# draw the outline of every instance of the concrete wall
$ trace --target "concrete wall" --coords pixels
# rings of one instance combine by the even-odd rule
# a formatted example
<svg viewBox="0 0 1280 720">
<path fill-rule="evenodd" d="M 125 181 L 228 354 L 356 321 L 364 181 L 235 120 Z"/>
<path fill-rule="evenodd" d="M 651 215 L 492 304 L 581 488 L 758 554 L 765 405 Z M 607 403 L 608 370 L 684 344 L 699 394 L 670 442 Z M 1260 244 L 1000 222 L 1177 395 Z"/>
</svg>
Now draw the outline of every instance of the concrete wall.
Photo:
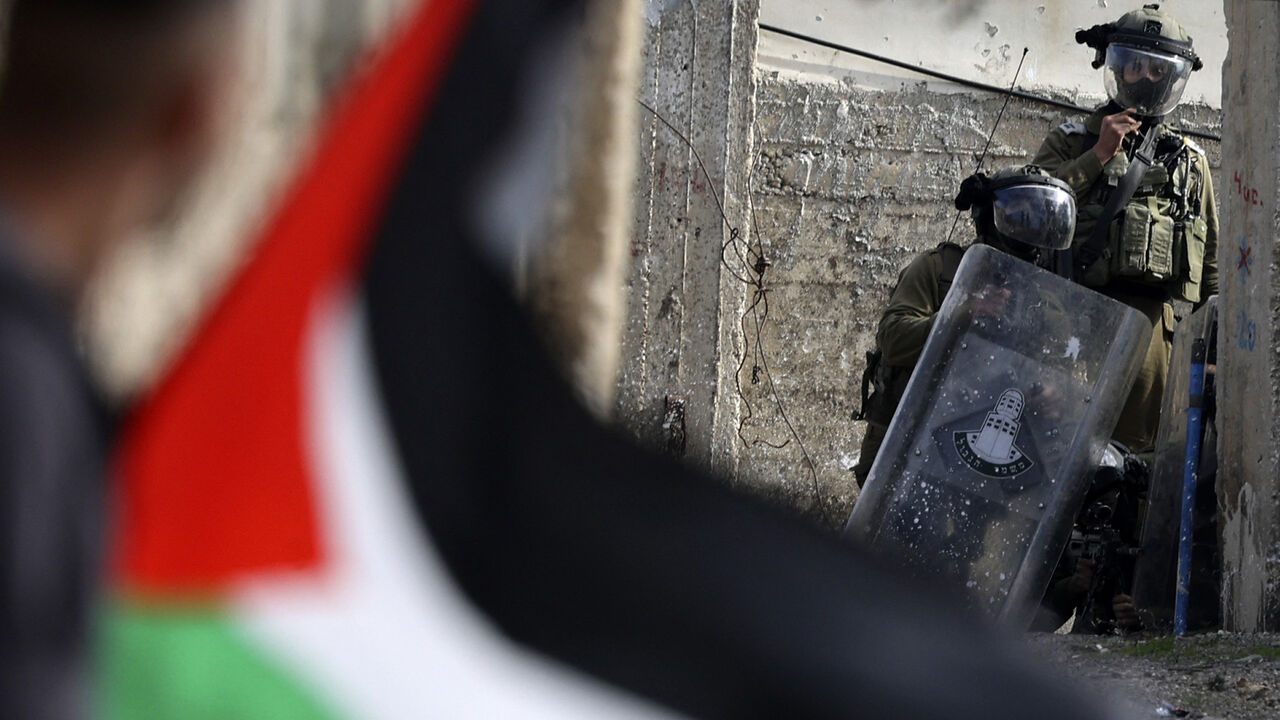
<svg viewBox="0 0 1280 720">
<path fill-rule="evenodd" d="M 859 0 L 839 2 L 828 0 L 766 0 L 762 5 L 761 22 L 992 85 L 1008 86 L 1024 46 L 1029 49 L 1018 86 L 1087 100 L 1103 94 L 1102 77 L 1088 67 L 1092 52 L 1074 41 L 1075 30 L 1116 20 L 1122 13 L 1141 7 L 1146 0 L 1075 0 L 1071 2 L 986 0 Z M 1227 51 L 1226 31 L 1222 3 L 1198 0 L 1164 0 L 1160 6 L 1185 25 L 1206 67 L 1189 85 L 1184 99 L 1220 108 L 1221 86 L 1218 70 Z M 901 71 L 766 32 L 761 34 L 760 65 L 816 75 L 860 75 L 860 83 L 880 83 L 892 88 L 903 75 Z"/>
<path fill-rule="evenodd" d="M 747 289 L 722 260 L 722 247 L 733 237 L 730 228 L 744 228 L 755 89 L 754 65 L 758 0 L 714 0 L 699 2 L 648 0 L 646 7 L 647 30 L 640 98 L 659 115 L 641 111 L 640 170 L 628 292 L 628 320 L 625 326 L 617 418 L 644 442 L 734 475 L 739 444 L 735 438 L 740 399 L 733 390 L 739 334 L 737 321 Z"/>
<path fill-rule="evenodd" d="M 1224 559 L 1224 623 L 1233 630 L 1280 630 L 1280 532 L 1277 502 L 1280 498 L 1280 407 L 1280 358 L 1275 345 L 1280 307 L 1280 278 L 1273 241 L 1280 235 L 1280 194 L 1277 190 L 1280 161 L 1280 134 L 1275 123 L 1280 111 L 1280 84 L 1274 71 L 1280 44 L 1280 7 L 1275 2 L 1225 1 L 1231 50 L 1223 70 L 1224 106 L 1224 168 L 1218 197 L 1224 220 L 1219 336 L 1218 415 L 1221 435 L 1218 492 Z"/>
<path fill-rule="evenodd" d="M 751 229 L 772 264 L 766 274 L 770 315 L 760 342 L 783 408 L 769 396 L 767 383 L 750 385 L 750 361 L 741 376 L 754 415 L 746 421 L 736 477 L 759 491 L 834 527 L 843 522 L 857 494 L 852 474 L 865 424 L 850 420 L 860 403 L 860 380 L 879 316 L 898 271 L 915 253 L 945 240 L 956 216 L 951 204 L 959 181 L 973 171 L 1003 101 L 1002 96 L 931 81 L 888 66 L 870 66 L 824 49 L 797 45 L 762 30 L 757 70 L 755 157 L 751 181 L 755 225 Z M 761 19 L 782 26 L 820 28 L 844 42 L 884 38 L 903 58 L 992 83 L 1008 84 L 1014 67 L 981 64 L 985 41 L 1015 35 L 1014 9 L 992 3 L 957 3 L 952 14 L 937 12 L 937 3 L 900 1 L 843 4 L 765 2 Z M 1027 161 L 1050 129 L 1074 115 L 1034 101 L 1012 100 L 988 152 L 987 168 Z M 1100 102 L 1101 78 L 1089 67 L 1090 51 L 1073 43 L 1071 60 L 1053 68 L 1041 55 L 1038 83 L 1020 82 L 1018 86 L 1084 102 Z M 1026 70 L 1035 67 L 1035 43 L 1067 26 L 1115 19 L 1124 9 L 1091 10 L 1072 3 L 1073 13 L 1057 6 L 1031 16 L 1044 25 L 1033 35 L 1004 40 L 1033 46 Z M 1213 104 L 1184 103 L 1170 121 L 1192 129 L 1217 132 L 1221 115 Z M 922 37 L 955 20 L 948 42 L 906 42 L 920 26 Z M 817 492 L 800 444 L 790 439 L 784 411 L 816 468 Z M 1216 86 L 1216 65 L 1194 76 L 1192 87 Z M 970 220 L 961 217 L 954 238 L 966 242 L 972 235 Z M 1219 143 L 1203 141 L 1214 169 L 1219 166 Z M 755 338 L 749 333 L 745 340 L 748 358 L 755 358 Z M 1214 37 L 1214 32 L 1192 28 L 1195 37 Z M 1002 28 L 993 36 L 983 26 L 987 21 Z M 1214 177 L 1220 189 L 1228 178 Z M 1204 4 L 1199 12 L 1213 20 Z"/>
<path fill-rule="evenodd" d="M 771 320 L 763 343 L 788 411 L 814 459 L 830 515 L 846 515 L 856 495 L 850 470 L 856 461 L 864 425 L 850 420 L 860 403 L 860 380 L 879 316 L 899 269 L 917 252 L 944 241 L 957 215 L 951 205 L 959 181 L 972 172 L 1003 99 L 994 95 L 939 91 L 913 82 L 894 92 L 862 89 L 849 83 L 809 82 L 764 71 L 760 79 L 757 97 L 757 157 L 752 184 L 758 235 L 771 255 Z M 1064 120 L 1061 110 L 1019 100 L 1010 103 L 988 154 L 987 167 L 1025 162 L 1049 130 Z M 814 506 L 810 479 L 795 448 L 774 449 L 758 444 L 740 458 L 740 474 L 806 511 Z M 1183 108 L 1179 117 L 1184 125 L 1213 130 L 1218 126 L 1218 112 L 1204 106 Z M 756 436 L 779 437 L 779 417 L 767 409 L 750 423 Z M 964 243 L 972 238 L 972 222 L 962 215 L 953 238 Z M 1217 143 L 1205 143 L 1214 167 L 1219 165 Z"/>
</svg>

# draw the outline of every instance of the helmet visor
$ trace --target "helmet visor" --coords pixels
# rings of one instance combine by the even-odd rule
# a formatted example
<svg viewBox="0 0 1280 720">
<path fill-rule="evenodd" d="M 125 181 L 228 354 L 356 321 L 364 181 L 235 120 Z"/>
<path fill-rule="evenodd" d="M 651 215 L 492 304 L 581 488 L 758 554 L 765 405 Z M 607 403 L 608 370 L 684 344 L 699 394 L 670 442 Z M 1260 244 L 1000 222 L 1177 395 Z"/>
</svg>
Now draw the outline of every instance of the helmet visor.
<svg viewBox="0 0 1280 720">
<path fill-rule="evenodd" d="M 1132 108 L 1140 115 L 1157 117 L 1165 115 L 1179 103 L 1193 67 L 1192 60 L 1176 55 L 1144 49 L 1131 45 L 1112 42 L 1107 49 L 1104 69 L 1104 81 L 1109 97 L 1124 109 Z"/>
<path fill-rule="evenodd" d="M 1071 193 L 1061 188 L 1042 184 L 1026 184 L 1000 188 L 995 191 L 992 204 L 994 228 L 1003 236 L 1033 246 L 1060 251 L 1070 246 L 1074 233 L 1076 217 L 1075 201 Z"/>
</svg>

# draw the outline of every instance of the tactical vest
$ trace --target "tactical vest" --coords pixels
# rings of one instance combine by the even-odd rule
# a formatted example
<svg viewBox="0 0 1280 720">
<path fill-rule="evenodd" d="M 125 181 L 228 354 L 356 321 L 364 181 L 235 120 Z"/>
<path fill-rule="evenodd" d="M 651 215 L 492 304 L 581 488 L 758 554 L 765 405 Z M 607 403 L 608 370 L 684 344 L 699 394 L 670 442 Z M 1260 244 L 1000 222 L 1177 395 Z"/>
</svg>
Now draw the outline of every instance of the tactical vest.
<svg viewBox="0 0 1280 720">
<path fill-rule="evenodd" d="M 884 364 L 882 351 L 878 348 L 866 353 L 867 364 L 862 377 L 862 394 L 861 409 L 854 419 L 863 420 L 887 427 L 898 407 L 915 366 L 896 366 Z M 943 242 L 930 252 L 937 252 L 941 261 L 941 271 L 937 280 L 939 300 L 945 299 L 953 281 L 966 248 L 949 242 Z"/>
<path fill-rule="evenodd" d="M 1201 164 L 1197 159 L 1201 153 L 1181 136 L 1165 130 L 1157 145 L 1154 160 L 1133 196 L 1114 220 L 1100 258 L 1086 269 L 1083 279 L 1084 284 L 1097 287 L 1119 280 L 1163 289 L 1170 297 L 1191 302 L 1199 301 L 1208 226 L 1201 213 L 1205 181 Z M 1105 165 L 1101 176 L 1077 202 L 1076 244 L 1080 244 L 1089 238 L 1108 198 L 1128 170 L 1129 160 L 1121 153 Z M 1081 132 L 1068 134 L 1073 157 L 1079 157 L 1096 142 L 1097 135 Z"/>
</svg>

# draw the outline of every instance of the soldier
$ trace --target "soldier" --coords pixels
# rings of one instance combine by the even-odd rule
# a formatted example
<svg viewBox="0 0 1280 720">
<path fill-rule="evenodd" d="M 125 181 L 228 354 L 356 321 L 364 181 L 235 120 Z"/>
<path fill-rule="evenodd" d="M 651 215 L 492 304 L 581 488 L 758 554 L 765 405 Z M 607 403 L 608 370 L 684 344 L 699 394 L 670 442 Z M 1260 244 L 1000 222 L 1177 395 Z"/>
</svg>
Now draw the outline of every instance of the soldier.
<svg viewBox="0 0 1280 720">
<path fill-rule="evenodd" d="M 900 274 L 877 330 L 877 350 L 868 354 L 868 365 L 863 377 L 863 408 L 858 418 L 868 422 L 854 476 L 860 488 L 865 481 L 920 353 L 966 249 L 948 241 L 918 255 Z M 955 201 L 958 210 L 971 210 L 977 233 L 976 242 L 987 244 L 1025 260 L 1045 266 L 1052 258 L 1051 250 L 1065 248 L 1071 240 L 1075 218 L 1075 203 L 1069 186 L 1034 165 L 1006 168 L 989 177 L 978 173 L 964 180 Z M 1003 313 L 1009 290 L 992 287 L 975 304 L 975 312 L 994 316 Z"/>
<path fill-rule="evenodd" d="M 1154 445 L 1175 323 L 1172 299 L 1197 303 L 1218 291 L 1217 255 L 1218 219 L 1209 167 L 1202 148 L 1161 122 L 1179 102 L 1190 73 L 1203 65 L 1192 49 L 1192 40 L 1178 22 L 1153 4 L 1123 15 L 1117 22 L 1077 32 L 1077 41 L 1096 49 L 1095 67 L 1104 67 L 1104 82 L 1110 101 L 1082 122 L 1067 122 L 1050 132 L 1032 161 L 1072 186 L 1080 209 L 1070 264 L 1076 280 L 1145 314 L 1153 328 L 1152 338 L 1140 372 L 1117 425 L 1114 438 L 1135 451 L 1146 451 Z"/>
</svg>

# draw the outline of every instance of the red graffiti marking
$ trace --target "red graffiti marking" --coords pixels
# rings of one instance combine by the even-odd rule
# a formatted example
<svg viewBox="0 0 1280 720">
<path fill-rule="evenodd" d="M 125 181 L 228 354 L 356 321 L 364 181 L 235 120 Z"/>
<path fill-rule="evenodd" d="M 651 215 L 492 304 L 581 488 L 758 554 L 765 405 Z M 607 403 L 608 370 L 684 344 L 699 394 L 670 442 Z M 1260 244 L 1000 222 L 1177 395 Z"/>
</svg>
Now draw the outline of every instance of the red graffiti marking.
<svg viewBox="0 0 1280 720">
<path fill-rule="evenodd" d="M 1259 206 L 1263 206 L 1263 202 L 1259 198 L 1259 193 L 1257 188 L 1248 187 L 1247 177 L 1241 175 L 1240 171 L 1236 170 L 1233 177 L 1236 191 L 1240 194 L 1246 205 Z"/>
</svg>

